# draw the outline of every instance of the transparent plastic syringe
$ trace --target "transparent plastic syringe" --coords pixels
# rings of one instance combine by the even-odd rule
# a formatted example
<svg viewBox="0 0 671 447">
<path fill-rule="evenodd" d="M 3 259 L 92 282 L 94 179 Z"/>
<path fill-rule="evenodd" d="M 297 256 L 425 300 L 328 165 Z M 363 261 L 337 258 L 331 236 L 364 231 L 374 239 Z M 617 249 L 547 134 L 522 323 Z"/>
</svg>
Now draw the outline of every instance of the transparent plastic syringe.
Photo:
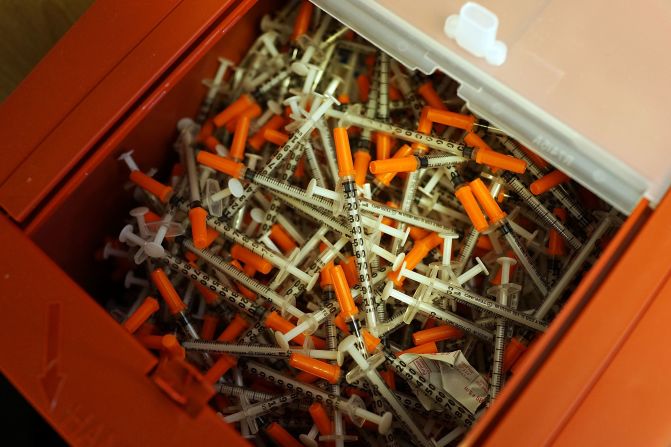
<svg viewBox="0 0 671 447">
<path fill-rule="evenodd" d="M 463 331 L 471 334 L 485 341 L 489 342 L 493 342 L 493 334 L 468 320 L 450 312 L 443 310 L 428 302 L 415 299 L 398 290 L 394 289 L 394 283 L 389 281 L 381 293 L 381 297 L 384 301 L 390 297 L 407 305 L 416 307 L 416 309 L 426 315 L 454 326 Z"/>
<path fill-rule="evenodd" d="M 402 267 L 400 271 L 400 277 L 405 277 L 423 284 L 429 285 L 439 292 L 445 293 L 456 300 L 463 303 L 497 315 L 517 324 L 521 325 L 537 331 L 545 331 L 548 327 L 543 321 L 525 313 L 499 304 L 477 294 L 449 282 L 445 282 L 434 278 L 428 278 L 423 275 Z"/>
<path fill-rule="evenodd" d="M 427 447 L 433 447 L 432 442 L 427 438 L 408 412 L 401 404 L 387 386 L 380 376 L 376 369 L 375 365 L 371 365 L 367 359 L 362 356 L 355 344 L 359 343 L 355 336 L 349 336 L 342 341 L 337 349 L 341 352 L 347 352 L 354 360 L 358 366 L 363 372 L 366 378 L 370 383 L 374 390 L 382 396 L 393 411 L 395 415 L 399 418 L 402 424 L 406 426 L 418 444 Z"/>
<path fill-rule="evenodd" d="M 362 303 L 366 317 L 367 327 L 372 328 L 377 325 L 376 302 L 371 282 L 371 270 L 366 251 L 363 226 L 360 214 L 360 209 L 356 185 L 353 176 L 355 172 L 353 165 L 347 130 L 343 128 L 337 128 L 333 131 L 340 178 L 344 199 L 345 210 L 347 214 L 347 220 L 351 229 L 351 242 L 356 262 L 359 279 L 358 287 L 361 291 Z"/>
<path fill-rule="evenodd" d="M 203 151 L 198 154 L 198 161 L 221 172 L 225 173 L 237 179 L 243 179 L 264 187 L 276 193 L 291 197 L 323 210 L 332 211 L 337 208 L 334 200 L 314 194 L 308 194 L 307 191 L 266 175 L 261 172 L 256 172 L 248 169 L 243 165 Z M 442 233 L 454 233 L 453 229 L 434 220 L 378 203 L 361 197 L 359 203 L 362 211 L 367 214 L 377 214 L 404 223 L 431 231 Z M 236 185 L 235 181 L 231 181 L 228 186 L 237 194 L 242 194 L 242 188 Z"/>
<path fill-rule="evenodd" d="M 181 241 L 185 248 L 192 252 L 220 271 L 238 281 L 251 290 L 259 294 L 270 301 L 281 310 L 283 315 L 287 313 L 295 317 L 299 318 L 303 316 L 304 312 L 297 308 L 290 302 L 273 290 L 261 283 L 246 275 L 243 271 L 239 270 L 219 256 L 216 255 L 208 250 L 201 249 L 197 249 L 191 240 L 185 239 Z"/>
<path fill-rule="evenodd" d="M 347 414 L 355 425 L 360 426 L 367 420 L 378 426 L 378 431 L 381 435 L 387 433 L 391 427 L 393 417 L 391 413 L 387 412 L 382 415 L 378 415 L 369 411 L 364 408 L 363 401 L 359 396 L 353 395 L 349 400 L 345 400 L 316 386 L 306 384 L 262 364 L 252 361 L 241 361 L 240 366 L 250 372 L 285 388 L 291 389 L 302 394 L 307 394 L 313 399 L 318 399 L 328 406 L 342 411 Z"/>
<path fill-rule="evenodd" d="M 558 185 L 549 191 L 578 222 L 585 229 L 591 228 L 592 224 L 583 208 L 573 199 L 569 195 L 561 185 Z M 547 174 L 548 169 L 543 169 L 535 165 L 526 155 L 521 149 L 516 141 L 507 136 L 496 136 L 502 145 L 512 153 L 516 157 L 526 161 L 530 173 L 536 178 L 540 178 Z"/>
<path fill-rule="evenodd" d="M 574 250 L 578 250 L 582 245 L 579 239 L 568 230 L 565 225 L 534 196 L 522 183 L 516 176 L 509 172 L 504 172 L 500 175 L 506 182 L 512 191 L 514 191 L 527 205 L 534 212 L 548 225 L 555 229 L 566 241 Z"/>
<path fill-rule="evenodd" d="M 483 156 L 488 158 L 492 154 L 496 160 L 508 160 L 512 165 L 517 167 L 515 172 L 522 173 L 526 167 L 526 163 L 521 162 L 516 158 L 490 151 L 484 151 L 449 141 L 408 129 L 377 121 L 348 112 L 344 112 L 335 110 L 328 110 L 325 115 L 341 120 L 340 121 L 343 126 L 353 125 L 388 134 L 395 138 L 406 141 L 422 144 L 431 148 L 485 163 L 489 163 L 489 160 L 479 160 Z"/>
<path fill-rule="evenodd" d="M 293 394 L 279 396 L 270 400 L 251 405 L 241 411 L 224 416 L 224 422 L 231 423 L 238 422 L 244 419 L 266 414 L 274 410 L 287 405 L 299 399 L 300 395 L 299 393 L 291 393 Z"/>
<path fill-rule="evenodd" d="M 188 351 L 233 354 L 248 357 L 285 358 L 287 359 L 296 353 L 317 359 L 336 360 L 341 365 L 343 360 L 343 355 L 335 351 L 311 349 L 286 349 L 282 347 L 269 346 L 265 345 L 240 343 L 228 343 L 213 341 L 207 341 L 200 340 L 196 341 L 186 341 L 181 344 Z"/>
<path fill-rule="evenodd" d="M 492 370 L 490 384 L 490 400 L 488 406 L 495 399 L 503 385 L 504 380 L 503 363 L 504 350 L 506 339 L 506 321 L 502 318 L 496 318 L 496 326 L 494 348 Z M 520 285 L 509 283 L 510 273 L 510 267 L 516 263 L 515 259 L 506 257 L 500 257 L 497 261 L 501 266 L 502 271 L 500 285 L 492 287 L 488 290 L 488 294 L 496 296 L 498 303 L 507 307 L 509 294 L 514 294 L 521 290 Z"/>
<path fill-rule="evenodd" d="M 294 265 L 287 259 L 266 247 L 265 245 L 249 237 L 221 219 L 208 214 L 206 219 L 207 225 L 214 229 L 228 239 L 234 241 L 272 264 L 282 272 L 286 271 L 307 284 L 307 289 L 310 290 L 319 278 L 315 275 L 311 277 Z M 187 209 L 186 204 L 181 198 L 172 198 L 180 208 Z"/>
<path fill-rule="evenodd" d="M 316 123 L 332 105 L 336 101 L 334 97 L 329 97 L 320 104 L 320 106 L 310 113 L 306 119 L 294 132 L 289 140 L 277 150 L 276 154 L 270 158 L 268 162 L 261 171 L 262 174 L 268 175 L 278 168 L 288 155 L 298 149 L 302 141 L 310 134 Z M 254 184 L 248 184 L 243 191 L 223 212 L 222 219 L 227 219 L 231 217 L 245 204 L 258 186 Z"/>
</svg>

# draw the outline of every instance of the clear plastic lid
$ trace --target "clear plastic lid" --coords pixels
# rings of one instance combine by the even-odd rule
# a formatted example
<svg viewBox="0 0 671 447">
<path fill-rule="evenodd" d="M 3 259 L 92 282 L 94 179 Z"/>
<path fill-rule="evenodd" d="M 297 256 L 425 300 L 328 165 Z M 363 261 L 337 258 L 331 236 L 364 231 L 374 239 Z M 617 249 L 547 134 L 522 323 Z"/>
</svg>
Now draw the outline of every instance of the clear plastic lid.
<svg viewBox="0 0 671 447">
<path fill-rule="evenodd" d="M 507 45 L 507 56 L 502 65 L 495 66 L 465 50 L 444 33 L 447 16 L 458 14 L 465 1 L 443 0 L 425 0 L 418 2 L 403 0 L 312 0 L 316 4 L 410 68 L 429 73 L 439 68 L 461 83 L 459 94 L 474 112 L 498 126 L 624 213 L 629 213 L 642 198 L 648 198 L 654 206 L 663 197 L 671 181 L 671 157 L 665 156 L 667 115 L 664 105 L 671 103 L 671 61 L 660 52 L 671 40 L 671 8 L 666 2 L 647 2 L 643 5 L 626 4 L 618 5 L 605 1 L 577 2 L 573 1 L 485 0 L 477 2 L 497 15 L 499 23 L 496 39 Z"/>
</svg>

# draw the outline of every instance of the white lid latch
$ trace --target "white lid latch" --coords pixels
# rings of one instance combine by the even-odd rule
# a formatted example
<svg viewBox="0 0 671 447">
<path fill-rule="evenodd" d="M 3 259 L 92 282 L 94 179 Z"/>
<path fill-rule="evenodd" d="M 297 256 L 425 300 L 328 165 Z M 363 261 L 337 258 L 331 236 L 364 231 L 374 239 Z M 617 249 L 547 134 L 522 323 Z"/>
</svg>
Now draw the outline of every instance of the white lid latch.
<svg viewBox="0 0 671 447">
<path fill-rule="evenodd" d="M 495 40 L 499 22 L 497 15 L 475 2 L 467 2 L 462 7 L 459 14 L 449 16 L 445 21 L 444 31 L 447 36 L 456 40 L 459 45 L 477 57 L 484 57 L 488 63 L 497 66 L 504 63 L 507 55 L 507 46 L 503 42 Z"/>
</svg>

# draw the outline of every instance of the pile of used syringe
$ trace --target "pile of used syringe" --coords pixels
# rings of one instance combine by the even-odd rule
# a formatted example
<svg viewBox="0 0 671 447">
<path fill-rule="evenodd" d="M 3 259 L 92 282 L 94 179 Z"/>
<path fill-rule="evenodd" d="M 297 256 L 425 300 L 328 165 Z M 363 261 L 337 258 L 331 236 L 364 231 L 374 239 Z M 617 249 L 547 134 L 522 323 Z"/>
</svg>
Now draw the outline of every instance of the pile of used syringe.
<svg viewBox="0 0 671 447">
<path fill-rule="evenodd" d="M 179 120 L 176 147 L 179 157 L 171 177 L 157 180 L 140 171 L 129 152 L 122 154 L 141 197 L 140 206 L 132 210 L 116 244 L 106 246 L 106 254 L 134 259 L 138 269 L 127 274 L 126 286 L 143 292 L 124 306 L 119 298 L 114 312 L 139 341 L 162 356 L 184 359 L 193 367 L 194 375 L 217 393 L 210 403 L 225 420 L 262 445 L 269 437 L 281 446 L 354 443 L 370 445 L 447 445 L 457 442 L 495 398 L 527 346 L 544 332 L 620 220 L 614 211 L 516 141 L 471 114 L 455 95 L 455 83 L 445 76 L 426 77 L 410 71 L 305 1 L 263 19 L 261 35 L 237 67 L 222 60 L 197 117 Z"/>
</svg>

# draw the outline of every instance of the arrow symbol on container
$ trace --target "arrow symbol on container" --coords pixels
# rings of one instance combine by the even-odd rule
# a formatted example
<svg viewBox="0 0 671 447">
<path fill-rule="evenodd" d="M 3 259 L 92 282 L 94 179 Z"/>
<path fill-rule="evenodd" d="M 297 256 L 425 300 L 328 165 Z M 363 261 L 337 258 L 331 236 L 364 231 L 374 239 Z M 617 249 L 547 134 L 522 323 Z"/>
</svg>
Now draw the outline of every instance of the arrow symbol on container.
<svg viewBox="0 0 671 447">
<path fill-rule="evenodd" d="M 48 400 L 50 409 L 53 411 L 56 406 L 59 393 L 63 383 L 64 377 L 59 370 L 59 356 L 61 329 L 60 327 L 61 313 L 61 303 L 55 302 L 49 304 L 47 311 L 46 350 L 46 362 L 44 372 L 39 378 L 41 384 Z"/>
</svg>

